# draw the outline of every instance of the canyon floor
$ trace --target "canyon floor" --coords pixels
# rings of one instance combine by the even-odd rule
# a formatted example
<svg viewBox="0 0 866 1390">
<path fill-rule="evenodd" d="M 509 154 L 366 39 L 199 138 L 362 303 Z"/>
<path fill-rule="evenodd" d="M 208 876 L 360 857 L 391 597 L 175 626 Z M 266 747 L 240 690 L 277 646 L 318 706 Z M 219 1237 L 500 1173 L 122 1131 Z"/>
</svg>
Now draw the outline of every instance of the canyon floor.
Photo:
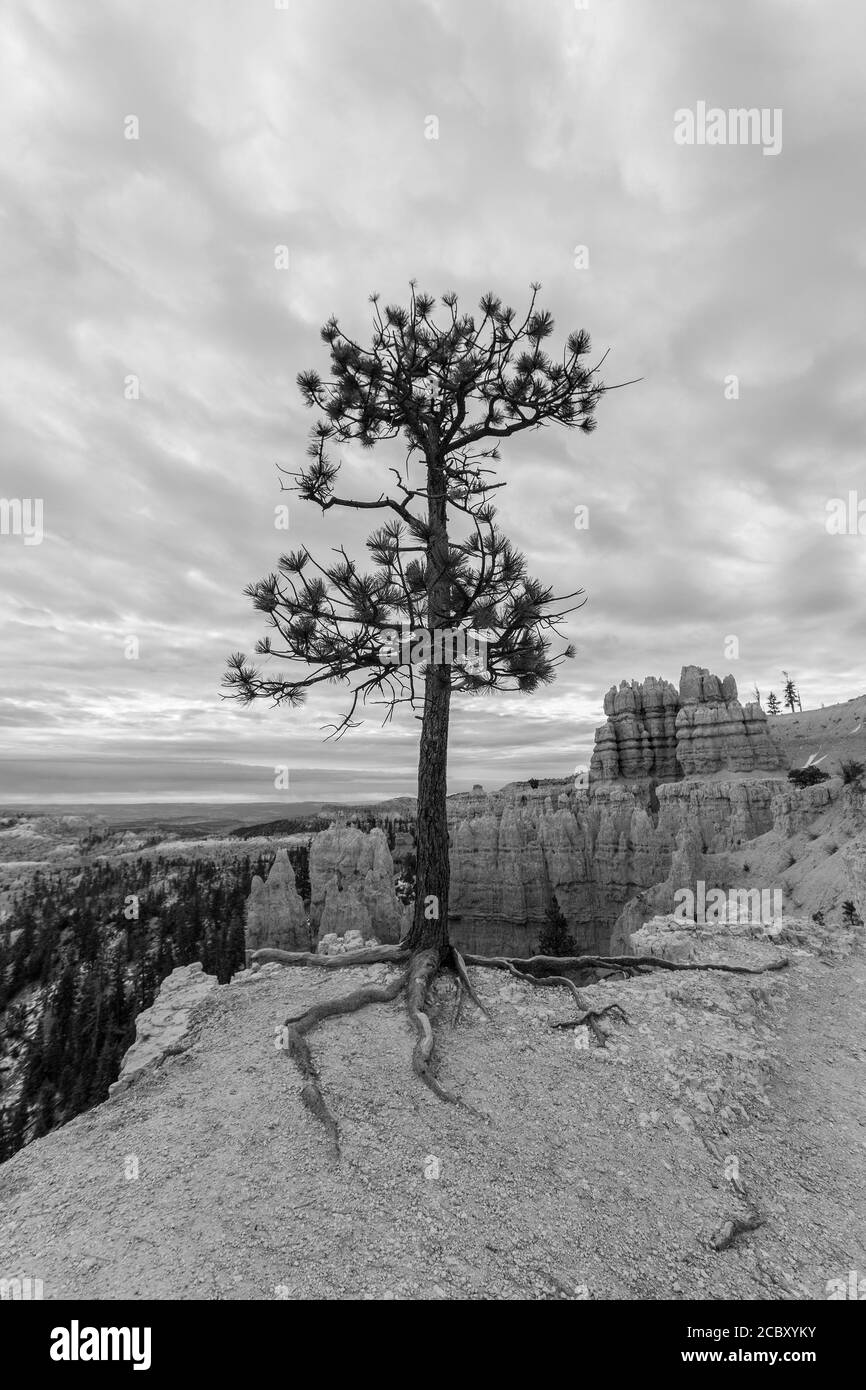
<svg viewBox="0 0 866 1390">
<path fill-rule="evenodd" d="M 0 1170 L 0 1275 L 41 1277 L 46 1298 L 273 1299 L 824 1299 L 827 1281 L 866 1269 L 866 963 L 862 932 L 790 922 L 780 944 L 722 932 L 694 940 L 698 957 L 759 965 L 787 955 L 790 968 L 760 975 L 662 971 L 585 989 L 591 1004 L 620 1003 L 629 1019 L 610 1022 L 606 1048 L 550 1022 L 575 1016 L 571 997 L 486 970 L 469 971 L 493 1018 L 485 1020 L 467 1000 L 456 1028 L 451 983 L 439 982 L 434 1011 L 441 1079 L 488 1118 L 437 1101 L 413 1076 L 409 1060 L 414 1036 L 398 1002 L 332 1021 L 310 1037 L 328 1100 L 341 1126 L 342 1158 L 332 1166 L 321 1129 L 302 1107 L 295 1068 L 275 1046 L 275 1029 L 289 1012 L 391 973 L 385 965 L 322 973 L 268 966 L 213 990 L 181 1053 L 169 1057 L 125 1092 L 22 1150 Z M 763 1224 L 717 1251 L 712 1238 L 734 1219 L 756 1210 Z"/>
</svg>

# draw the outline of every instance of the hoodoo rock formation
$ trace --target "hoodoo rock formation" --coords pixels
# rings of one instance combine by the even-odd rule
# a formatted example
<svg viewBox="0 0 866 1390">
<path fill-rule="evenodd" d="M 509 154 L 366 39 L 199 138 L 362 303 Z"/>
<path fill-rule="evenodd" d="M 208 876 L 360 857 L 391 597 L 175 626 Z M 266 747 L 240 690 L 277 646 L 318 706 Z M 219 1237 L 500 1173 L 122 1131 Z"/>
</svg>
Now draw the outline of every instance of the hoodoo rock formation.
<svg viewBox="0 0 866 1390">
<path fill-rule="evenodd" d="M 403 910 L 394 890 L 394 865 L 385 834 L 378 826 L 365 833 L 338 815 L 333 826 L 314 837 L 310 848 L 311 924 L 320 937 L 333 933 L 342 936 L 349 929 L 359 930 L 365 938 L 373 937 L 384 944 L 400 940 L 403 918 Z"/>
<path fill-rule="evenodd" d="M 286 950 L 309 950 L 311 946 L 311 934 L 303 901 L 297 891 L 294 873 L 286 848 L 278 849 L 266 881 L 257 875 L 252 879 L 251 890 L 246 906 L 246 944 L 249 951 L 270 947 Z"/>
<path fill-rule="evenodd" d="M 772 738 L 765 713 L 757 703 L 739 704 L 735 679 L 730 674 L 722 680 L 702 668 L 687 666 L 682 669 L 679 696 L 681 706 L 676 718 L 676 757 L 685 776 L 705 775 L 721 771 L 753 772 L 777 770 L 782 764 L 781 754 Z"/>
<path fill-rule="evenodd" d="M 709 774 L 721 771 L 748 772 L 779 770 L 783 762 L 760 704 L 739 704 L 735 679 L 730 674 L 722 679 L 695 665 L 683 666 L 678 690 L 669 682 L 653 677 L 611 688 L 603 700 L 606 723 L 598 729 L 590 767 L 590 783 L 647 778 L 665 782 L 688 776 Z"/>
<path fill-rule="evenodd" d="M 654 777 L 658 780 L 668 780 L 682 775 L 677 759 L 677 718 L 680 702 L 676 688 L 667 681 L 648 676 L 643 682 L 622 682 L 620 688 L 612 687 L 604 697 L 604 711 L 608 721 L 596 731 L 596 744 L 590 767 L 590 782 L 630 778 Z"/>
</svg>

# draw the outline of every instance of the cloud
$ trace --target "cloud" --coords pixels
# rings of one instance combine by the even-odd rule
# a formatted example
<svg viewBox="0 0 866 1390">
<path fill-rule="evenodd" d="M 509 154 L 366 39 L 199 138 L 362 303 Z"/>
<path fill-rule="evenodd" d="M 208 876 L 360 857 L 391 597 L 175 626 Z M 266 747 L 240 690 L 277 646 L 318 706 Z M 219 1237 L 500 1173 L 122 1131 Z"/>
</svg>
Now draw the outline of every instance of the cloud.
<svg viewBox="0 0 866 1390">
<path fill-rule="evenodd" d="M 323 517 L 292 497 L 289 537 L 273 527 L 280 491 L 275 464 L 296 465 L 310 424 L 294 385 L 297 370 L 325 361 L 317 327 L 335 310 L 356 333 L 368 331 L 370 290 L 398 300 L 412 276 L 436 294 L 452 287 L 472 304 L 490 286 L 517 305 L 538 278 L 561 331 L 588 327 L 610 382 L 643 379 L 603 400 L 593 437 L 546 430 L 504 448 L 499 518 L 538 576 L 563 593 L 583 587 L 589 600 L 569 624 L 579 655 L 539 695 L 456 706 L 450 786 L 565 773 L 588 754 L 604 691 L 613 681 L 653 673 L 674 678 L 692 660 L 770 690 L 792 669 L 808 705 L 862 691 L 864 538 L 827 534 L 825 501 L 866 487 L 862 457 L 864 340 L 856 285 L 861 267 L 859 5 L 842 0 L 828 26 L 813 0 L 768 3 L 745 25 L 726 11 L 676 0 L 662 9 L 614 0 L 582 10 L 564 0 L 533 7 L 511 0 L 295 1 L 290 8 L 96 0 L 84 8 L 40 0 L 3 13 L 0 179 L 7 309 L 1 327 L 0 427 L 7 442 L 0 494 L 44 499 L 45 540 L 37 547 L 0 535 L 3 700 L 0 704 L 0 795 L 99 793 L 267 795 L 274 762 L 306 769 L 302 795 L 414 790 L 417 722 L 403 714 L 386 730 L 374 718 L 339 743 L 323 743 L 321 728 L 343 709 L 340 692 L 325 692 L 296 714 L 227 706 L 218 689 L 227 653 L 251 649 L 262 628 L 242 589 L 271 569 L 285 544 L 363 553 L 364 517 Z M 784 150 L 771 160 L 754 147 L 679 147 L 673 141 L 673 112 L 697 103 L 783 108 Z M 375 497 L 386 461 L 345 451 L 346 482 Z M 590 506 L 590 530 L 574 529 L 575 506 Z M 740 662 L 723 656 L 729 634 L 740 639 Z M 274 268 L 277 245 L 289 247 L 289 270 Z M 138 140 L 123 138 L 128 116 L 139 120 Z M 438 117 L 439 139 L 425 139 L 427 117 Z M 590 265 L 577 269 L 574 248 L 586 245 Z"/>
</svg>

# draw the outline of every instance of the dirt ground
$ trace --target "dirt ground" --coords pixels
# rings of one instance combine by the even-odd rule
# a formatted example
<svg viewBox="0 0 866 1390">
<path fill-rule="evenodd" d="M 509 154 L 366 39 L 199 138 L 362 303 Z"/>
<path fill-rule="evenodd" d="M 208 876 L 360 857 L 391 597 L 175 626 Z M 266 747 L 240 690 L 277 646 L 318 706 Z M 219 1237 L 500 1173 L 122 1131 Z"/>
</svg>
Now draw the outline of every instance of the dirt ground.
<svg viewBox="0 0 866 1390">
<path fill-rule="evenodd" d="M 0 1275 L 42 1278 L 45 1298 L 278 1299 L 736 1299 L 826 1297 L 826 1281 L 866 1269 L 866 964 L 862 936 L 835 928 L 799 947 L 718 939 L 715 958 L 757 961 L 789 954 L 791 968 L 771 974 L 661 973 L 596 985 L 585 994 L 594 1003 L 620 1002 L 629 1019 L 611 1023 L 607 1047 L 593 1046 L 584 1031 L 551 1030 L 551 1019 L 573 1017 L 571 996 L 482 969 L 469 971 L 493 1021 L 466 1003 L 455 1030 L 451 981 L 439 982 L 435 1013 L 441 1079 L 489 1118 L 438 1102 L 414 1077 L 409 1062 L 413 1036 L 399 1001 L 332 1021 L 310 1037 L 329 1103 L 341 1127 L 342 1159 L 333 1167 L 322 1132 L 302 1107 L 295 1068 L 275 1045 L 275 1027 L 302 1005 L 390 975 L 388 966 L 324 973 L 271 966 L 214 990 L 183 1054 L 168 1058 L 124 1093 L 29 1146 L 0 1169 Z M 764 1223 L 719 1252 L 710 1241 L 725 1222 L 756 1208 Z"/>
</svg>

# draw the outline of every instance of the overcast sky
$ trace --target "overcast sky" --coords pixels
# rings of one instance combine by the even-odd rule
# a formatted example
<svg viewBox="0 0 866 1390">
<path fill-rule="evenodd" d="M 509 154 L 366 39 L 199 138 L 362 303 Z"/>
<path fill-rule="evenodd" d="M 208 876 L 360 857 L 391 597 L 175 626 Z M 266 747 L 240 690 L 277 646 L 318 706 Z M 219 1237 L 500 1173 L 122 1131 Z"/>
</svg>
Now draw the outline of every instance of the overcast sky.
<svg viewBox="0 0 866 1390">
<path fill-rule="evenodd" d="M 624 678 L 677 675 L 687 661 L 735 675 L 741 691 L 781 689 L 781 667 L 797 676 L 805 708 L 848 698 L 866 689 L 866 536 L 828 534 L 827 501 L 857 491 L 866 511 L 864 352 L 864 11 L 862 0 L 767 0 L 734 6 L 681 0 L 538 0 L 288 0 L 147 0 L 6 0 L 0 21 L 0 232 L 2 251 L 0 498 L 43 500 L 43 543 L 0 534 L 0 799 L 274 798 L 274 765 L 290 767 L 290 799 L 412 793 L 419 725 L 408 718 L 382 731 L 373 720 L 334 745 L 319 730 L 345 703 L 337 693 L 315 693 L 302 713 L 222 702 L 219 682 L 229 651 L 251 651 L 264 626 L 241 591 L 296 542 L 322 552 L 341 542 L 361 559 L 369 517 L 329 513 L 292 499 L 290 535 L 274 529 L 278 463 L 297 465 L 311 421 L 294 384 L 299 369 L 327 364 L 317 329 L 333 311 L 358 335 L 368 330 L 370 291 L 399 301 L 412 277 L 433 294 L 454 288 L 469 309 L 488 288 L 520 308 L 536 279 L 563 335 L 586 327 L 612 381 L 644 379 L 602 401 L 593 437 L 551 428 L 505 445 L 499 519 L 543 581 L 589 594 L 570 631 L 578 652 L 555 685 L 537 695 L 456 702 L 449 789 L 569 772 L 588 757 L 606 688 Z M 675 112 L 699 106 L 780 110 L 781 147 L 675 143 Z M 378 456 L 345 449 L 342 491 L 373 498 L 382 486 Z M 589 506 L 589 529 L 574 529 L 574 508 Z M 275 246 L 289 247 L 289 269 L 275 268 Z"/>
</svg>

